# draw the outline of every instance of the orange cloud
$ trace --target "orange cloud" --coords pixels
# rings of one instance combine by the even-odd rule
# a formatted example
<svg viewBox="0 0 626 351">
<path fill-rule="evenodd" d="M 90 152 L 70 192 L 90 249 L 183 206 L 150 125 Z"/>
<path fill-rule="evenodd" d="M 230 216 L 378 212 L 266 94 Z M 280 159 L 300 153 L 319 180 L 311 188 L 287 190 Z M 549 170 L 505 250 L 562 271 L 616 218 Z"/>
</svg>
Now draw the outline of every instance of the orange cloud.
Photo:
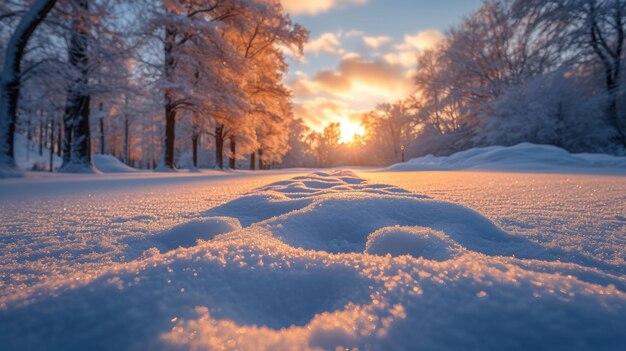
<svg viewBox="0 0 626 351">
<path fill-rule="evenodd" d="M 341 48 L 340 40 L 339 39 L 339 35 L 332 33 L 323 33 L 320 37 L 307 43 L 305 47 L 305 53 L 313 53 L 318 54 L 323 52 L 326 53 L 334 54 L 339 52 Z"/>
<path fill-rule="evenodd" d="M 414 93 L 413 76 L 415 72 L 417 57 L 419 53 L 440 43 L 445 38 L 439 31 L 429 30 L 405 35 L 402 42 L 394 44 L 393 38 L 386 36 L 369 36 L 357 30 L 352 30 L 347 32 L 325 33 L 311 43 L 307 49 L 308 53 L 331 53 L 337 55 L 338 63 L 334 68 L 321 70 L 315 73 L 296 72 L 295 76 L 289 83 L 294 95 L 294 116 L 301 118 L 313 129 L 320 130 L 329 123 L 337 122 L 354 125 L 358 125 L 363 112 L 370 110 L 378 103 L 396 101 L 407 97 Z M 348 38 L 360 38 L 368 49 L 359 53 L 347 51 L 342 46 L 341 39 L 349 42 Z"/>
<path fill-rule="evenodd" d="M 407 67 L 412 67 L 416 65 L 417 61 L 417 55 L 422 51 L 433 47 L 440 43 L 445 38 L 443 34 L 436 30 L 425 30 L 412 35 L 405 35 L 404 42 L 395 46 L 396 52 L 392 52 L 388 53 L 384 56 L 385 60 L 391 64 L 398 64 Z"/>
<path fill-rule="evenodd" d="M 289 13 L 293 15 L 316 15 L 328 11 L 332 8 L 356 4 L 363 4 L 367 3 L 367 0 L 282 0 L 283 8 Z"/>
<path fill-rule="evenodd" d="M 379 102 L 394 100 L 408 95 L 412 86 L 411 81 L 403 67 L 391 64 L 383 60 L 368 60 L 355 55 L 346 55 L 340 62 L 337 68 L 333 70 L 322 70 L 311 78 L 303 73 L 296 74 L 296 78 L 291 85 L 292 89 L 297 97 L 313 96 L 321 94 L 332 95 L 349 101 L 372 100 Z"/>
<path fill-rule="evenodd" d="M 367 46 L 375 49 L 380 47 L 391 42 L 392 38 L 388 36 L 363 36 L 363 41 Z"/>
</svg>

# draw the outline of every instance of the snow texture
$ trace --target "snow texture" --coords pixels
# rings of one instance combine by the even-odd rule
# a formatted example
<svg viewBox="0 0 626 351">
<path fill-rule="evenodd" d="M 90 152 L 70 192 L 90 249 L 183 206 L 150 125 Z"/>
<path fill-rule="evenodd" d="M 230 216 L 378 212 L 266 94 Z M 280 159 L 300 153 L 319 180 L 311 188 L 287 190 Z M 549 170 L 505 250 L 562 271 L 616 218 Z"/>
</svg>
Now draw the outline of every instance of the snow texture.
<svg viewBox="0 0 626 351">
<path fill-rule="evenodd" d="M 372 254 L 383 255 L 389 254 L 393 256 L 409 255 L 415 257 L 421 257 L 432 260 L 443 261 L 459 255 L 462 251 L 461 247 L 449 238 L 445 233 L 424 228 L 418 227 L 406 227 L 395 226 L 391 227 L 384 227 L 369 235 L 367 240 L 365 252 Z"/>
<path fill-rule="evenodd" d="M 0 335 L 5 350 L 154 349 L 331 350 L 342 349 L 382 350 L 449 349 L 576 349 L 619 350 L 626 342 L 626 270 L 622 264 L 594 259 L 580 253 L 543 245 L 523 235 L 512 235 L 472 208 L 411 192 L 393 185 L 371 182 L 350 171 L 323 171 L 274 182 L 203 212 L 204 216 L 163 231 L 126 241 L 129 255 L 127 260 L 112 257 L 87 270 L 79 264 L 65 276 L 42 280 L 18 290 L 3 290 L 0 314 Z M 24 256 L 11 263 L 32 262 L 10 272 L 13 279 L 26 279 L 27 271 L 45 263 L 35 256 Z M 135 213 L 118 221 L 131 223 L 155 221 L 158 217 L 142 217 Z M 615 219 L 622 224 L 613 240 L 618 248 L 624 238 L 624 220 Z M 142 255 L 131 255 L 132 248 L 149 247 Z M 66 251 L 90 250 L 77 242 Z M 3 245 L 3 253 L 13 249 Z"/>
<path fill-rule="evenodd" d="M 431 155 L 412 159 L 404 163 L 396 164 L 386 169 L 390 171 L 444 170 L 459 170 L 472 169 L 514 171 L 543 171 L 552 172 L 591 171 L 601 173 L 605 172 L 626 174 L 626 157 L 621 157 L 602 154 L 592 154 L 588 153 L 572 154 L 556 146 L 521 143 L 512 147 L 494 146 L 479 148 L 474 148 L 443 157 L 439 157 Z"/>
</svg>

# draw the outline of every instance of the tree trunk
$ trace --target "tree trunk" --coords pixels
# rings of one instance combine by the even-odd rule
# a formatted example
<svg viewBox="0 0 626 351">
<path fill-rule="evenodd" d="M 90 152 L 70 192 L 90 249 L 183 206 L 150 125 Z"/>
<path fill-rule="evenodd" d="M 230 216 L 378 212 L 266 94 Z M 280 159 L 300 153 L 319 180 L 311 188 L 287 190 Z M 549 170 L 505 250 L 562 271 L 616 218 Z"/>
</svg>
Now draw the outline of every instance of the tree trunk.
<svg viewBox="0 0 626 351">
<path fill-rule="evenodd" d="M 41 143 L 42 147 L 42 151 L 41 155 L 43 156 L 43 147 L 44 149 L 47 145 L 49 128 L 48 127 L 48 116 L 46 116 L 42 123 L 42 139 Z"/>
<path fill-rule="evenodd" d="M 16 169 L 17 167 L 14 156 L 14 137 L 16 126 L 18 101 L 20 93 L 21 63 L 27 43 L 33 33 L 37 27 L 43 20 L 56 3 L 56 0 L 38 0 L 31 7 L 18 24 L 15 30 L 7 43 L 3 69 L 0 79 L 0 167 L 5 167 L 11 169 Z"/>
<path fill-rule="evenodd" d="M 172 169 L 175 168 L 174 152 L 175 146 L 175 137 L 176 111 L 174 99 L 175 90 L 167 87 L 164 92 L 165 106 L 165 143 L 164 158 L 165 166 Z M 165 34 L 164 57 L 164 74 L 166 82 L 170 85 L 174 83 L 174 68 L 176 62 L 174 56 L 174 49 L 176 38 L 176 30 L 170 25 L 166 25 Z"/>
<path fill-rule="evenodd" d="M 39 156 L 42 156 L 43 154 L 44 133 L 44 131 L 43 120 L 41 114 L 41 113 L 38 112 L 39 124 L 39 133 L 38 152 Z"/>
<path fill-rule="evenodd" d="M 77 111 L 78 112 L 76 116 L 78 119 L 74 125 L 74 135 L 72 147 L 72 162 L 86 167 L 91 168 L 91 142 L 89 118 L 90 112 L 90 97 L 87 93 L 79 97 L 76 101 L 79 107 Z"/>
<path fill-rule="evenodd" d="M 216 152 L 216 165 L 221 169 L 225 168 L 224 167 L 223 160 L 223 154 L 224 138 L 223 133 L 224 127 L 222 126 L 216 126 L 215 132 Z"/>
<path fill-rule="evenodd" d="M 63 130 L 64 128 L 63 137 L 63 145 L 62 149 L 63 159 L 63 165 L 70 163 L 71 159 L 72 142 L 73 132 L 73 122 L 70 117 L 71 116 L 69 109 L 67 107 L 63 119 Z"/>
<path fill-rule="evenodd" d="M 198 168 L 198 147 L 199 135 L 200 134 L 195 131 L 193 132 L 192 133 L 192 144 L 193 162 L 193 166 L 194 168 Z"/>
<path fill-rule="evenodd" d="M 236 143 L 234 137 L 231 137 L 230 140 L 230 153 L 229 164 L 229 168 L 233 170 L 236 169 Z"/>
<path fill-rule="evenodd" d="M 27 129 L 26 149 L 26 160 L 29 160 L 30 152 L 30 148 L 32 135 L 31 126 L 32 114 L 30 110 L 30 108 L 28 112 Z"/>
<path fill-rule="evenodd" d="M 58 121 L 56 124 L 57 128 L 57 142 L 56 153 L 58 157 L 61 157 L 62 153 L 63 133 L 63 127 L 62 122 Z"/>
<path fill-rule="evenodd" d="M 51 120 L 50 127 L 50 141 L 49 146 L 50 144 L 49 157 L 49 172 L 53 172 L 54 168 L 54 146 L 55 142 L 54 137 L 54 133 L 55 125 L 54 120 Z"/>
<path fill-rule="evenodd" d="M 256 152 L 252 152 L 250 155 L 250 170 L 255 170 L 256 168 Z"/>
<path fill-rule="evenodd" d="M 263 149 L 261 148 L 260 147 L 258 151 L 259 161 L 259 168 L 260 170 L 264 170 L 265 168 L 265 164 L 263 158 Z"/>
<path fill-rule="evenodd" d="M 80 74 L 69 88 L 68 93 L 67 105 L 64 118 L 66 136 L 64 146 L 64 168 L 71 172 L 78 171 L 86 171 L 93 168 L 91 160 L 91 142 L 89 118 L 90 114 L 90 94 L 88 90 L 88 67 L 89 63 L 88 50 L 88 30 L 85 19 L 86 13 L 76 15 L 72 25 L 73 31 L 70 39 L 69 52 L 69 64 Z M 83 13 L 88 11 L 88 0 L 75 0 Z"/>
<path fill-rule="evenodd" d="M 100 154 L 104 155 L 105 153 L 105 140 L 104 119 L 104 115 L 102 114 L 103 108 L 103 104 L 99 102 L 99 111 L 100 117 L 99 121 L 100 133 Z"/>
<path fill-rule="evenodd" d="M 602 27 L 598 22 L 598 14 L 595 6 L 595 2 L 590 2 L 589 25 L 590 23 L 590 44 L 603 66 L 607 91 L 610 100 L 607 109 L 607 116 L 609 121 L 616 129 L 618 141 L 626 147 L 626 127 L 621 125 L 617 102 L 620 89 L 622 64 L 621 61 L 624 47 L 625 35 L 624 25 L 622 21 L 622 9 L 616 6 L 615 8 L 613 28 L 615 29 L 615 46 L 611 45 L 607 40 L 608 35 L 603 35 L 602 31 Z"/>
<path fill-rule="evenodd" d="M 128 117 L 129 116 L 125 114 L 124 133 L 124 137 L 125 141 L 124 142 L 124 146 L 125 150 L 124 151 L 125 159 L 125 163 L 130 166 L 130 129 L 129 131 L 130 123 Z"/>
</svg>

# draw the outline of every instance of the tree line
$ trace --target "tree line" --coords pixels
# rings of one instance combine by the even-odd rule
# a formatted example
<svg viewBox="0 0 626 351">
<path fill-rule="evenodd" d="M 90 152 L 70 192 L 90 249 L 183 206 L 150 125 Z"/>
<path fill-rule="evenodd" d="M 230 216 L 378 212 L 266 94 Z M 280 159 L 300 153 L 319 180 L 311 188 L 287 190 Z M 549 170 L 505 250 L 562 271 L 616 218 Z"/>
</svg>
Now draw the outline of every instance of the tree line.
<svg viewBox="0 0 626 351">
<path fill-rule="evenodd" d="M 0 56 L 2 66 L 0 112 L 0 163 L 4 170 L 15 170 L 15 133 L 25 136 L 29 148 L 46 149 L 62 158 L 61 172 L 93 172 L 92 153 L 113 154 L 131 166 L 172 170 L 186 162 L 192 167 L 200 167 L 199 151 L 209 143 L 215 151 L 213 162 L 220 168 L 225 166 L 224 157 L 228 158 L 230 167 L 235 169 L 237 160 L 247 157 L 251 168 L 263 168 L 280 161 L 288 149 L 288 133 L 293 117 L 290 92 L 283 84 L 283 77 L 287 70 L 286 53 L 301 54 L 309 32 L 289 18 L 278 0 L 162 0 L 144 1 L 102 0 L 10 0 L 0 4 L 0 47 L 5 54 Z"/>
<path fill-rule="evenodd" d="M 381 165 L 400 162 L 405 158 L 430 154 L 445 155 L 468 148 L 493 145 L 514 145 L 522 142 L 555 145 L 573 152 L 602 152 L 620 155 L 626 154 L 626 61 L 625 56 L 626 0 L 489 0 L 447 32 L 443 41 L 433 48 L 421 52 L 416 59 L 415 93 L 399 101 L 380 104 L 374 110 L 363 115 L 362 123 L 366 131 L 365 135 L 351 144 L 342 146 L 346 151 L 330 160 L 314 146 L 307 151 L 319 164 L 334 165 L 346 163 L 346 156 L 359 155 L 356 162 L 367 165 Z M 333 143 L 332 133 L 317 133 L 324 141 L 316 145 Z"/>
</svg>

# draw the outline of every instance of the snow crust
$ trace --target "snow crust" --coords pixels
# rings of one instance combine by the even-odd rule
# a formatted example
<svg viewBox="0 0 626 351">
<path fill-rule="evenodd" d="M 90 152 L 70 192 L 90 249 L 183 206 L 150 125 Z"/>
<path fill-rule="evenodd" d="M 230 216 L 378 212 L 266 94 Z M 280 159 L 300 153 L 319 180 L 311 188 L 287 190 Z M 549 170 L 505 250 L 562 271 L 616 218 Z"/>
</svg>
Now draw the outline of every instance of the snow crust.
<svg viewBox="0 0 626 351">
<path fill-rule="evenodd" d="M 410 255 L 417 258 L 421 257 L 432 260 L 443 261 L 457 256 L 462 252 L 462 248 L 449 238 L 445 233 L 420 227 L 406 227 L 394 226 L 392 227 L 384 227 L 369 235 L 366 244 L 365 252 L 372 254 L 384 255 L 388 254 L 392 256 Z"/>
<path fill-rule="evenodd" d="M 441 170 L 454 170 L 475 169 L 513 171 L 532 171 L 587 170 L 594 169 L 600 171 L 604 170 L 626 174 L 626 157 L 621 157 L 602 154 L 592 154 L 588 153 L 572 154 L 563 149 L 549 145 L 540 145 L 528 143 L 521 143 L 514 146 L 507 147 L 499 146 L 493 146 L 481 148 L 474 148 L 456 153 L 449 156 L 440 157 L 429 155 L 412 159 L 404 163 L 395 164 L 385 170 L 392 171 Z"/>
<path fill-rule="evenodd" d="M 384 350 L 445 349 L 620 349 L 626 341 L 626 282 L 623 266 L 602 265 L 555 247 L 544 247 L 523 236 L 510 234 L 479 213 L 467 207 L 407 191 L 396 186 L 369 182 L 349 171 L 324 171 L 273 183 L 203 212 L 205 216 L 147 236 L 142 240 L 128 241 L 128 246 L 149 248 L 141 255 L 121 262 L 104 262 L 96 270 L 84 270 L 79 266 L 64 278 L 47 281 L 26 291 L 3 297 L 0 307 L 0 334 L 4 349 L 137 349 L 335 350 L 340 349 Z M 152 219 L 134 217 L 119 219 L 136 223 Z"/>
</svg>

